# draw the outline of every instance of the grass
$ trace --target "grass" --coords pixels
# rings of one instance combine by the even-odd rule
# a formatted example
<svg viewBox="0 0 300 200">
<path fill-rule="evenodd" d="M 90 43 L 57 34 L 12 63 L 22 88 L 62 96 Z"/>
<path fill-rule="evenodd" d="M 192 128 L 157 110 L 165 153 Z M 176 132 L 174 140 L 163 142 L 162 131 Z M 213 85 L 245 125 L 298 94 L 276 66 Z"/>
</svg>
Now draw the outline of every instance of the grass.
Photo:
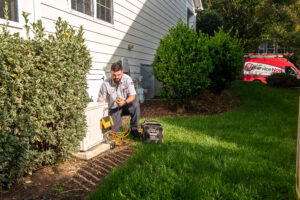
<svg viewBox="0 0 300 200">
<path fill-rule="evenodd" d="M 157 119 L 162 123 L 165 131 L 163 144 L 136 144 L 137 153 L 127 161 L 124 167 L 115 170 L 105 178 L 101 186 L 90 195 L 88 199 L 206 199 L 273 199 L 296 199 L 295 191 L 297 122 L 298 104 L 298 91 L 269 88 L 261 84 L 245 82 L 235 82 L 233 89 L 242 101 L 242 106 L 227 113 L 209 116 L 166 118 Z"/>
</svg>

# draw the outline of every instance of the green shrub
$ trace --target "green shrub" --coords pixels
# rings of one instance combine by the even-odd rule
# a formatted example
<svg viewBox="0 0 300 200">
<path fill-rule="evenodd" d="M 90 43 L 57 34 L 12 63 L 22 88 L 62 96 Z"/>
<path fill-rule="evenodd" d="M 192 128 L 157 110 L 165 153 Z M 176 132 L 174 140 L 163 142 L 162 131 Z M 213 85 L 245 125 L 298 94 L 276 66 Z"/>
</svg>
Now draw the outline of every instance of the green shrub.
<svg viewBox="0 0 300 200">
<path fill-rule="evenodd" d="M 222 28 L 218 30 L 213 37 L 210 37 L 208 44 L 210 57 L 211 56 L 214 68 L 213 69 L 209 76 L 212 82 L 209 88 L 218 92 L 219 92 L 230 87 L 232 82 L 240 76 L 241 70 L 243 66 L 244 60 L 243 53 L 243 49 L 240 44 L 240 42 L 237 38 L 230 36 L 230 33 L 225 33 Z"/>
<path fill-rule="evenodd" d="M 286 88 L 291 87 L 300 86 L 299 81 L 296 76 L 290 75 L 291 74 L 281 73 L 274 73 L 266 78 L 267 84 L 272 87 Z"/>
<path fill-rule="evenodd" d="M 202 31 L 202 32 L 211 36 L 213 36 L 215 31 L 218 31 L 218 28 L 223 27 L 224 23 L 223 19 L 216 11 L 212 10 L 209 10 L 205 11 L 201 11 L 197 16 L 197 31 Z"/>
<path fill-rule="evenodd" d="M 22 176 L 24 172 L 23 167 L 29 164 L 27 159 L 26 156 L 28 152 L 29 146 L 29 145 L 28 141 L 23 140 L 16 136 L 9 134 L 5 133 L 1 133 L 0 142 L 0 181 L 1 179 L 0 186 L 3 187 L 10 187 L 13 182 L 13 180 L 17 180 L 22 177 Z"/>
<path fill-rule="evenodd" d="M 30 173 L 38 166 L 48 164 L 52 164 L 59 160 L 65 160 L 78 146 L 79 142 L 85 135 L 86 127 L 84 110 L 89 100 L 87 92 L 87 87 L 86 76 L 91 66 L 91 59 L 87 48 L 84 43 L 83 32 L 82 27 L 77 31 L 59 18 L 56 24 L 56 33 L 45 38 L 41 22 L 33 25 L 34 39 L 29 39 L 25 40 L 17 35 L 11 35 L 6 31 L 0 34 L 0 155 L 0 187 L 9 186 L 20 178 L 22 175 Z"/>
<path fill-rule="evenodd" d="M 191 99 L 199 94 L 202 90 L 207 88 L 210 82 L 208 76 L 212 68 L 211 61 L 206 43 L 206 39 L 201 33 L 198 37 L 195 30 L 191 29 L 180 20 L 178 22 L 176 27 L 172 27 L 167 35 L 161 40 L 154 59 L 153 68 L 155 77 L 163 83 L 162 88 L 161 95 L 167 99 L 171 103 L 179 105 L 187 105 Z"/>
</svg>

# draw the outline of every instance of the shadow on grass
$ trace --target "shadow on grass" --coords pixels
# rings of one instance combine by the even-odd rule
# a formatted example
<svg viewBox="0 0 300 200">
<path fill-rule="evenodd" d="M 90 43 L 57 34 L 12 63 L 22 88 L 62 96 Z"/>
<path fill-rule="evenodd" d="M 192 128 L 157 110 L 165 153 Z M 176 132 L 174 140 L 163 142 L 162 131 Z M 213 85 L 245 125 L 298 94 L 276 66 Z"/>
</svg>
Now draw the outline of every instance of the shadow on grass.
<svg viewBox="0 0 300 200">
<path fill-rule="evenodd" d="M 213 142 L 200 144 L 196 143 L 174 142 L 167 142 L 160 144 L 138 144 L 139 151 L 130 159 L 124 167 L 113 171 L 104 182 L 100 189 L 94 194 L 91 199 L 294 199 L 295 195 L 294 188 L 294 177 L 283 167 L 273 165 L 265 159 L 246 149 L 237 147 L 234 143 L 214 145 Z"/>
<path fill-rule="evenodd" d="M 243 102 L 243 106 L 227 113 L 209 116 L 169 118 L 160 118 L 159 121 L 163 123 L 167 124 L 167 131 L 177 130 L 184 130 L 190 133 L 197 134 L 201 133 L 219 139 L 229 142 L 234 142 L 242 146 L 251 148 L 254 146 L 257 148 L 261 147 L 272 148 L 272 146 L 278 149 L 284 149 L 288 143 L 288 145 L 296 145 L 297 134 L 298 102 L 298 92 L 289 90 L 280 90 L 267 87 L 263 85 L 258 85 L 251 83 L 241 83 L 235 85 L 234 89 L 240 96 Z M 182 139 L 182 136 L 180 136 L 175 139 Z M 171 128 L 168 130 L 168 126 Z"/>
</svg>

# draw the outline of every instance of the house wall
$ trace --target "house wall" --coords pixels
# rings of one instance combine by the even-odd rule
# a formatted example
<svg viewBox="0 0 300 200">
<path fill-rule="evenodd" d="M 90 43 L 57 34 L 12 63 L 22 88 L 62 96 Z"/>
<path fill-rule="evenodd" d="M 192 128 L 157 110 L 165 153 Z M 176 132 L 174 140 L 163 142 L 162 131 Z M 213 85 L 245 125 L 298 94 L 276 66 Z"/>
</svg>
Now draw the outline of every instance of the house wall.
<svg viewBox="0 0 300 200">
<path fill-rule="evenodd" d="M 90 51 L 92 59 L 92 68 L 88 77 L 90 89 L 89 90 L 90 95 L 95 100 L 98 93 L 103 75 L 108 75 L 111 64 L 119 60 L 123 57 L 127 58 L 131 73 L 132 79 L 138 80 L 140 71 L 141 64 L 147 65 L 151 65 L 161 38 L 166 34 L 171 26 L 176 25 L 177 20 L 180 18 L 187 23 L 188 9 L 193 9 L 191 0 L 113 0 L 113 7 L 114 11 L 113 18 L 113 23 L 108 23 L 76 11 L 71 9 L 70 0 L 20 0 L 20 10 L 30 13 L 30 22 L 41 19 L 47 33 L 55 33 L 55 21 L 60 17 L 68 22 L 76 28 L 83 26 L 86 40 L 86 44 Z M 11 32 L 20 32 L 23 36 L 25 34 L 23 17 L 19 17 L 20 21 L 16 26 L 11 26 Z M 193 24 L 193 18 L 190 18 L 188 23 Z M 128 45 L 134 45 L 130 51 Z"/>
</svg>

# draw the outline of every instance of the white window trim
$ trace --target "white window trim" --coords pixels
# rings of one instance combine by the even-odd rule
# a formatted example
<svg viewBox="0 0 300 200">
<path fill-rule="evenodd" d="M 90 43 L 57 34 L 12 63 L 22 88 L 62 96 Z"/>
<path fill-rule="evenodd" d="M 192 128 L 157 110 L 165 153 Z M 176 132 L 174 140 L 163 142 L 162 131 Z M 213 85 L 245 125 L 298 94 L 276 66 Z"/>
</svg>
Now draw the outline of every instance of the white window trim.
<svg viewBox="0 0 300 200">
<path fill-rule="evenodd" d="M 19 18 L 18 22 L 13 21 L 9 20 L 8 23 L 9 21 L 8 27 L 13 28 L 15 28 L 22 29 L 25 24 L 24 21 L 22 14 L 22 0 L 18 0 L 18 20 Z M 6 24 L 6 20 L 1 18 L 0 17 L 0 22 L 1 26 L 4 26 Z"/>
<path fill-rule="evenodd" d="M 186 17 L 188 17 L 189 10 L 191 13 L 192 13 L 194 18 L 196 17 L 196 13 L 197 14 L 195 9 L 191 2 L 189 1 L 191 0 L 186 0 Z M 188 23 L 189 27 L 194 27 L 192 28 L 196 29 L 196 25 L 194 22 L 193 26 L 189 26 L 191 25 L 189 24 Z M 186 22 L 190 21 L 188 20 L 190 19 L 186 19 Z M 197 19 L 193 19 L 195 20 Z"/>
<path fill-rule="evenodd" d="M 77 11 L 73 9 L 72 8 L 71 4 L 71 0 L 68 0 L 68 11 L 72 14 L 85 19 L 93 21 L 96 23 L 107 26 L 114 27 L 114 16 L 112 16 L 112 22 L 110 23 L 103 20 L 97 18 L 97 11 L 96 0 L 93 0 L 94 8 L 94 16 L 91 16 L 81 12 Z M 112 15 L 114 15 L 114 9 L 112 9 Z M 112 3 L 114 4 L 114 0 L 111 1 L 113 1 Z"/>
<path fill-rule="evenodd" d="M 94 17 L 93 15 L 94 19 L 95 20 L 99 19 L 97 17 L 97 0 L 93 0 L 94 8 L 93 6 L 94 10 Z M 101 21 L 102 21 L 102 20 L 101 19 Z"/>
<path fill-rule="evenodd" d="M 188 10 L 189 9 L 194 15 L 196 14 L 195 9 L 192 4 L 189 0 L 187 0 L 186 2 L 186 6 Z M 188 12 L 188 11 L 187 10 L 187 12 Z"/>
<path fill-rule="evenodd" d="M 41 0 L 33 0 L 33 16 L 34 14 L 33 19 L 33 21 L 36 22 L 39 20 L 41 20 Z"/>
</svg>

